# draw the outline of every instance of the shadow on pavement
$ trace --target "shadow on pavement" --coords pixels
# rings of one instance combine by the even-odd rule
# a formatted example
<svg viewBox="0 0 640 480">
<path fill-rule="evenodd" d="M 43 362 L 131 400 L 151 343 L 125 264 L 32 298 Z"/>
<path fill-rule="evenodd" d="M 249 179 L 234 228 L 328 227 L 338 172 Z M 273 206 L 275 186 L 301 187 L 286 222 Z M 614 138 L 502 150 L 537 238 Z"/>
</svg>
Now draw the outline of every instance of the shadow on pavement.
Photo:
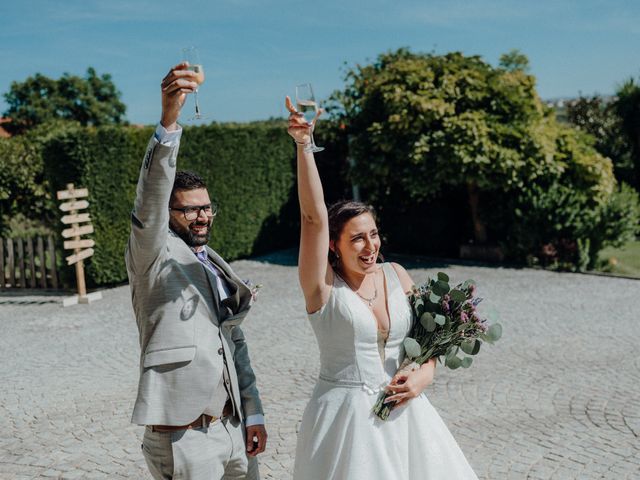
<svg viewBox="0 0 640 480">
<path fill-rule="evenodd" d="M 70 291 L 60 290 L 18 289 L 0 291 L 0 305 L 35 305 L 54 304 L 61 303 L 62 298 L 70 295 Z"/>
<path fill-rule="evenodd" d="M 280 250 L 263 255 L 258 256 L 246 258 L 246 260 L 257 261 L 257 262 L 273 264 L 285 266 L 298 266 L 298 248 L 289 248 L 291 249 Z"/>
<path fill-rule="evenodd" d="M 385 261 L 396 262 L 409 269 L 442 269 L 453 266 L 472 266 L 490 268 L 507 268 L 520 269 L 525 268 L 521 265 L 506 263 L 493 263 L 469 260 L 440 258 L 416 255 L 395 253 L 385 254 Z M 280 250 L 259 256 L 246 258 L 248 260 L 285 266 L 297 266 L 298 262 L 298 248 L 289 248 L 291 249 Z"/>
</svg>

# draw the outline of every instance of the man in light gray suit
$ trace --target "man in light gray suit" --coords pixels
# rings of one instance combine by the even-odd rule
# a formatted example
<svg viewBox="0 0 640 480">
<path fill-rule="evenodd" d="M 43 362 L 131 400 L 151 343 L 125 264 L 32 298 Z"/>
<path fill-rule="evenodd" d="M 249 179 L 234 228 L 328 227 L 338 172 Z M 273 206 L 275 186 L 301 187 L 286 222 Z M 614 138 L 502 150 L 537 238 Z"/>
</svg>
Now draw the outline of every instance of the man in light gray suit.
<svg viewBox="0 0 640 480">
<path fill-rule="evenodd" d="M 266 442 L 263 413 L 243 333 L 239 326 L 252 304 L 252 293 L 223 259 L 207 246 L 216 207 L 212 204 L 205 184 L 196 174 L 175 171 L 181 131 L 177 120 L 186 95 L 196 90 L 195 75 L 184 63 L 173 67 L 162 82 L 162 119 L 148 145 L 138 181 L 130 235 L 125 256 L 141 348 L 139 388 L 132 419 L 133 423 L 146 426 L 142 446 L 144 456 L 155 479 L 259 479 L 256 455 L 264 450 Z"/>
</svg>

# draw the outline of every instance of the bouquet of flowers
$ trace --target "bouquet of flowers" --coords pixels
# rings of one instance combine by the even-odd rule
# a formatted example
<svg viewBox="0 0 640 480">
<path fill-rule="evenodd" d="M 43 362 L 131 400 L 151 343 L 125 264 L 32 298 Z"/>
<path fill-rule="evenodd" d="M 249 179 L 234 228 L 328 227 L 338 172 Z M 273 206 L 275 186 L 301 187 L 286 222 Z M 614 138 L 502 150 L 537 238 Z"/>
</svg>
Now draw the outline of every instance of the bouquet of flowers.
<svg viewBox="0 0 640 480">
<path fill-rule="evenodd" d="M 450 369 L 467 368 L 472 364 L 472 356 L 477 354 L 483 341 L 492 344 L 501 338 L 502 328 L 499 322 L 489 325 L 487 320 L 480 317 L 476 306 L 483 300 L 476 295 L 476 286 L 474 280 L 468 280 L 451 289 L 449 285 L 449 276 L 440 271 L 434 279 L 428 278 L 426 282 L 414 288 L 409 298 L 414 318 L 413 326 L 408 337 L 404 340 L 405 358 L 397 372 L 406 373 L 418 368 L 430 359 L 436 357 Z M 392 393 L 382 392 L 373 408 L 373 412 L 384 421 L 395 406 L 384 402 Z"/>
</svg>

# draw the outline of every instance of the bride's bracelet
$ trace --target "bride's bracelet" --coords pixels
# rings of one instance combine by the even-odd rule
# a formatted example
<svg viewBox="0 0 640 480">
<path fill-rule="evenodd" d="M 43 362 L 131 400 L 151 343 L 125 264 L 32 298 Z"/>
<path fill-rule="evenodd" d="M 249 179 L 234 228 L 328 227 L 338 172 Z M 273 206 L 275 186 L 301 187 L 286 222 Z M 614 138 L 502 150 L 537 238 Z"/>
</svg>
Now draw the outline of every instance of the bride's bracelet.
<svg viewBox="0 0 640 480">
<path fill-rule="evenodd" d="M 304 142 L 306 143 L 299 142 L 294 139 L 294 143 L 297 143 L 295 144 L 303 146 L 305 147 L 311 144 L 309 143 L 311 142 Z"/>
</svg>

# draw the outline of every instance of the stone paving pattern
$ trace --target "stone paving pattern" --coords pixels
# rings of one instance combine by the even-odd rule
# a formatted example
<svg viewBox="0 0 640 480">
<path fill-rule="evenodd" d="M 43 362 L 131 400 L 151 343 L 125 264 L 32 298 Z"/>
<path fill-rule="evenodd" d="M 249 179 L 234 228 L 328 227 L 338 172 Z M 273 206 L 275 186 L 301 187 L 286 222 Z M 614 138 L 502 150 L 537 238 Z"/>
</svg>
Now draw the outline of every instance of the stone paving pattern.
<svg viewBox="0 0 640 480">
<path fill-rule="evenodd" d="M 444 419 L 481 479 L 640 479 L 640 361 L 638 341 L 640 281 L 525 269 L 494 268 L 440 263 L 405 263 L 416 282 L 445 269 L 455 281 L 477 279 L 485 310 L 498 310 L 505 335 L 499 344 L 483 349 L 470 370 L 449 371 L 438 366 L 435 383 L 428 390 L 429 398 Z M 127 285 L 103 291 L 103 301 L 62 309 L 59 297 L 0 294 L 0 480 L 41 478 L 78 479 L 150 479 L 139 447 L 143 428 L 129 423 L 137 386 L 139 346 Z M 318 371 L 318 349 L 307 321 L 291 255 L 281 254 L 254 260 L 235 261 L 234 267 L 242 277 L 265 285 L 244 327 L 265 408 L 270 443 L 260 460 L 263 479 L 291 479 L 297 428 Z"/>
</svg>

